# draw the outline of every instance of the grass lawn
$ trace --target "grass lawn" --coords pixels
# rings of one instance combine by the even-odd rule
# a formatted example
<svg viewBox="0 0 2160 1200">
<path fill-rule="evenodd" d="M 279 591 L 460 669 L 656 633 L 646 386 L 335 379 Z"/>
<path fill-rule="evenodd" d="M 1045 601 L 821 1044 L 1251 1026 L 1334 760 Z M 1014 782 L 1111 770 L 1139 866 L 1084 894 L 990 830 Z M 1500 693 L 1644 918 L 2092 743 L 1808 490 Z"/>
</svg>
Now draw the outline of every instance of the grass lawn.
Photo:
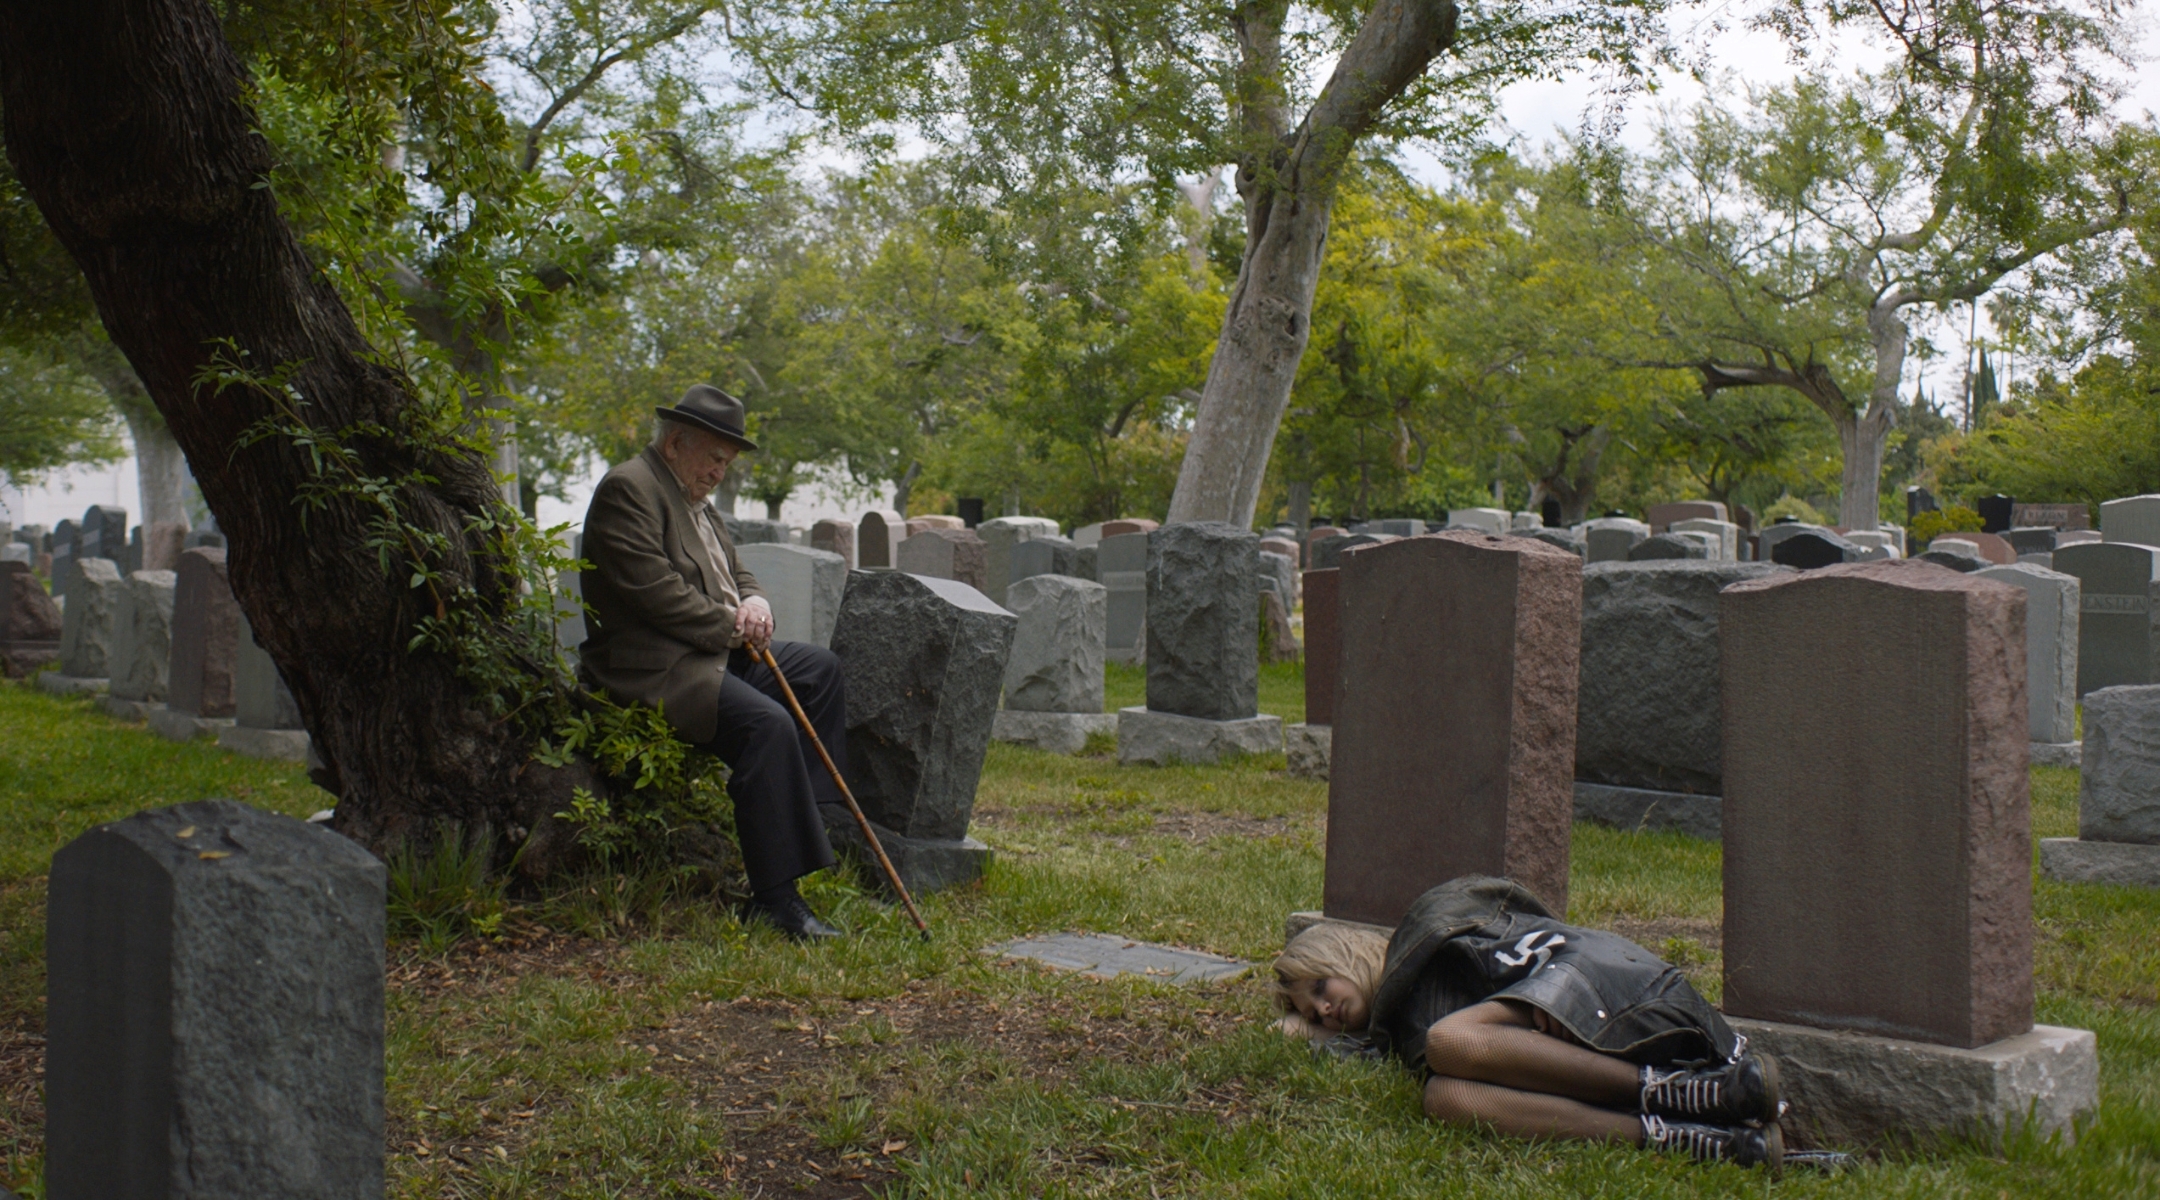
<svg viewBox="0 0 2160 1200">
<path fill-rule="evenodd" d="M 1000 852 L 982 885 L 926 899 L 936 938 L 927 944 L 845 878 L 818 880 L 809 891 L 856 935 L 830 948 L 800 949 L 692 903 L 600 940 L 551 929 L 522 909 L 495 939 L 469 938 L 436 955 L 407 940 L 391 947 L 389 1057 L 391 1194 L 402 1197 L 1171 1196 L 2153 1196 L 2160 1184 L 2160 894 L 2038 884 L 2040 1020 L 2099 1032 L 2104 1108 L 2074 1147 L 2025 1142 L 1998 1156 L 1971 1149 L 1877 1159 L 1843 1176 L 1765 1176 L 1608 1148 L 1515 1142 L 1437 1127 L 1420 1116 L 1416 1081 L 1400 1068 L 1323 1062 L 1265 1029 L 1271 1015 L 1257 981 L 1184 989 L 1132 980 L 1101 982 L 991 961 L 981 948 L 1022 933 L 1088 929 L 1260 959 L 1278 947 L 1283 914 L 1319 901 L 1325 785 L 1286 777 L 1277 760 L 1159 771 L 994 745 L 983 777 L 975 832 Z M 93 823 L 151 805 L 228 794 L 299 815 L 322 801 L 299 772 L 163 742 L 69 702 L 0 686 L 0 1000 L 10 1018 L 0 1056 L 0 1145 L 6 1182 L 37 1197 L 43 871 L 51 851 Z M 1576 827 L 1571 919 L 1620 929 L 1677 960 L 1716 995 L 1721 861 L 1715 844 Z M 2076 772 L 2035 771 L 2036 833 L 2074 832 Z M 1285 676 L 1262 676 L 1263 708 L 1295 719 L 1303 704 Z M 1111 703 L 1134 702 L 1136 678 L 1112 671 Z"/>
</svg>

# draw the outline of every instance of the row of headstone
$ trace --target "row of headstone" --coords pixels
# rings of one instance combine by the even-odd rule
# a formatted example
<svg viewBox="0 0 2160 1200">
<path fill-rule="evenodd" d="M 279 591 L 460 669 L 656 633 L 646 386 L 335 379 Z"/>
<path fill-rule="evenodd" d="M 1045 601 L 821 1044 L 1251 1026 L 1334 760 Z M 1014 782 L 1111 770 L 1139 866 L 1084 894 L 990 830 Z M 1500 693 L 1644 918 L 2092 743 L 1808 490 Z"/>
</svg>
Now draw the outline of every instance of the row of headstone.
<svg viewBox="0 0 2160 1200">
<path fill-rule="evenodd" d="M 1572 784 L 1584 758 L 1637 781 L 1718 786 L 1724 851 L 1723 1008 L 1757 1047 L 1784 1060 L 1792 1120 L 1807 1140 L 1855 1141 L 2032 1120 L 2042 1132 L 2063 1128 L 2098 1101 L 2092 1035 L 2033 1025 L 2026 616 L 2027 590 L 1903 560 L 1853 563 L 1800 572 L 1769 565 L 1670 563 L 1593 566 L 1535 540 L 1449 533 L 1359 549 L 1343 562 L 1324 892 L 1328 918 L 1391 926 L 1425 889 L 1465 874 L 1507 875 L 1559 913 L 1566 911 Z M 1591 693 L 1618 678 L 1640 697 L 1667 685 L 1617 663 L 1632 619 L 1668 639 L 1714 604 L 1716 631 L 1691 645 L 1647 639 L 1627 656 L 1694 676 L 1693 691 L 1654 702 L 1697 727 L 1664 738 L 1695 749 L 1686 762 L 1647 762 L 1629 752 L 1626 729 L 1577 727 L 1578 713 L 1604 703 Z M 1676 603 L 1689 617 L 1668 622 L 1653 610 Z M 2150 803 L 2149 779 L 2122 789 Z M 1897 1039 L 1857 1050 L 1854 1038 Z"/>
</svg>

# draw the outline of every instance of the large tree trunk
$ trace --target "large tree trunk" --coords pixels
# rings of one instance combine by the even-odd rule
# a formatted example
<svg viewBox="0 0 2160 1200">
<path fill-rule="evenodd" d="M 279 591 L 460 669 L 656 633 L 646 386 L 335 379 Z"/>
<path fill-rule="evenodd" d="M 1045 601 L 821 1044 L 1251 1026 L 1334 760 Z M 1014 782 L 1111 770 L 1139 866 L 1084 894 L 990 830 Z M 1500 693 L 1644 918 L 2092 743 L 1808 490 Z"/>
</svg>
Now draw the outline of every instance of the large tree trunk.
<svg viewBox="0 0 2160 1200">
<path fill-rule="evenodd" d="M 1288 130 L 1280 47 L 1286 5 L 1265 0 L 1240 6 L 1235 15 L 1242 49 L 1241 110 L 1249 150 L 1237 176 L 1247 209 L 1247 243 L 1168 513 L 1168 522 L 1221 521 L 1250 525 L 1274 442 L 1308 338 L 1312 302 L 1340 173 L 1356 142 L 1455 37 L 1456 7 L 1450 0 L 1376 0 L 1315 104 L 1294 133 Z"/>
<path fill-rule="evenodd" d="M 1868 325 L 1877 360 L 1865 411 L 1854 411 L 1852 405 L 1831 414 L 1838 427 L 1843 455 L 1839 523 L 1850 530 L 1874 531 L 1880 524 L 1880 480 L 1886 440 L 1895 423 L 1897 394 L 1910 331 L 1898 312 L 1906 301 L 1899 293 L 1882 298 L 1869 313 Z"/>
<path fill-rule="evenodd" d="M 247 101 L 243 68 L 224 41 L 216 15 L 204 0 L 81 0 L 0 6 L 0 91 L 8 152 L 24 184 L 85 275 L 108 333 L 129 359 L 183 450 L 230 546 L 230 579 L 255 633 L 288 680 L 328 770 L 320 777 L 338 793 L 337 828 L 379 850 L 444 818 L 518 835 L 559 807 L 571 775 L 529 763 L 525 740 L 486 712 L 447 656 L 406 648 L 422 618 L 442 611 L 437 595 L 468 587 L 480 622 L 502 621 L 519 582 L 467 527 L 501 499 L 484 459 L 468 453 L 415 448 L 395 436 L 350 438 L 363 474 L 398 480 L 423 472 L 432 482 L 405 484 L 397 496 L 404 520 L 441 538 L 439 589 L 408 587 L 409 561 L 386 573 L 368 541 L 373 510 L 342 492 L 318 509 L 296 502 L 318 478 L 308 453 L 281 435 L 242 444 L 247 431 L 288 404 L 274 387 L 209 385 L 197 379 L 221 345 L 263 377 L 284 369 L 293 418 L 325 434 L 361 423 L 394 430 L 415 400 L 409 383 L 374 356 L 329 281 L 311 266 L 264 186 L 272 160 Z M 543 838 L 525 865 L 543 869 L 549 853 Z"/>
<path fill-rule="evenodd" d="M 140 521 L 145 527 L 162 522 L 189 523 L 186 501 L 189 472 L 183 452 L 168 427 L 156 414 L 127 409 L 122 411 L 129 427 L 136 462 L 141 510 Z"/>
</svg>

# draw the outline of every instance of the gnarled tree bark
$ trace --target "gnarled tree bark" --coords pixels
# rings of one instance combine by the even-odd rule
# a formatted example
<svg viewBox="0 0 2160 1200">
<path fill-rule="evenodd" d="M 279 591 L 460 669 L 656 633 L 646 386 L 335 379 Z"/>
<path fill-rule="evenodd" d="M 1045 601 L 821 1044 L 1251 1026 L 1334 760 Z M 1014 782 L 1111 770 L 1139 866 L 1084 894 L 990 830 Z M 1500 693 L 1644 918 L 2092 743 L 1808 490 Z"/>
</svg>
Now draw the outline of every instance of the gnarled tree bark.
<svg viewBox="0 0 2160 1200">
<path fill-rule="evenodd" d="M 266 186 L 272 158 L 247 102 L 244 73 L 206 0 L 51 0 L 0 6 L 0 86 L 7 150 L 21 180 L 87 279 L 101 318 L 167 422 L 229 542 L 231 581 L 256 635 L 288 680 L 328 770 L 317 777 L 338 794 L 337 828 L 379 850 L 444 819 L 520 835 L 560 807 L 574 771 L 551 772 L 529 762 L 525 739 L 487 713 L 446 656 L 405 648 L 434 601 L 384 569 L 366 542 L 368 510 L 346 499 L 306 511 L 294 499 L 314 477 L 308 453 L 278 435 L 242 445 L 246 432 L 276 411 L 271 394 L 248 386 L 219 391 L 197 380 L 222 344 L 238 349 L 253 372 L 287 370 L 302 422 L 326 432 L 365 422 L 395 430 L 415 398 L 409 382 L 374 356 L 330 282 L 310 265 Z M 484 458 L 383 437 L 351 441 L 368 474 L 396 478 L 421 470 L 436 482 L 408 487 L 400 498 L 407 519 L 442 536 L 449 583 L 471 585 L 488 620 L 506 616 L 518 582 L 467 528 L 499 495 Z M 543 870 L 549 856 L 544 837 L 524 865 Z"/>
<path fill-rule="evenodd" d="M 1254 0 L 1237 7 L 1235 19 L 1242 52 L 1240 110 L 1250 152 L 1238 170 L 1237 185 L 1246 203 L 1248 236 L 1244 260 L 1229 303 L 1168 514 L 1169 522 L 1221 520 L 1245 527 L 1252 520 L 1273 445 L 1309 335 L 1310 315 L 1337 186 L 1355 143 L 1455 38 L 1457 9 L 1452 0 L 1376 0 L 1313 107 L 1294 131 L 1288 128 L 1280 45 L 1287 6 L 1279 0 Z"/>
</svg>

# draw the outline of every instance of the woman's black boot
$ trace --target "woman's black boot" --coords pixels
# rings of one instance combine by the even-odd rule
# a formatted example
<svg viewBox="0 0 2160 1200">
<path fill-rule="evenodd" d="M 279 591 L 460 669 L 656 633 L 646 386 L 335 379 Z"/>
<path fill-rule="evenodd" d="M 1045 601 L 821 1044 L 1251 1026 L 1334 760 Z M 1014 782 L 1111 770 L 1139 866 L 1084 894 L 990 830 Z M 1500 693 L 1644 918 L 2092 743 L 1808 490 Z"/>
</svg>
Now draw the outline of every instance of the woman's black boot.
<svg viewBox="0 0 2160 1200">
<path fill-rule="evenodd" d="M 1646 1148 L 1668 1153 L 1684 1154 L 1704 1162 L 1727 1162 L 1743 1166 L 1765 1165 L 1775 1169 L 1783 1162 L 1783 1145 L 1781 1132 L 1775 1123 L 1763 1127 L 1731 1126 L 1670 1122 L 1654 1115 L 1644 1114 L 1641 1118 Z"/>
<path fill-rule="evenodd" d="M 1663 1071 L 1645 1065 L 1641 1071 L 1640 1111 L 1646 1115 L 1716 1125 L 1733 1125 L 1748 1122 L 1773 1123 L 1779 1115 L 1780 1099 L 1779 1071 L 1774 1058 L 1749 1054 L 1715 1068 Z"/>
</svg>

